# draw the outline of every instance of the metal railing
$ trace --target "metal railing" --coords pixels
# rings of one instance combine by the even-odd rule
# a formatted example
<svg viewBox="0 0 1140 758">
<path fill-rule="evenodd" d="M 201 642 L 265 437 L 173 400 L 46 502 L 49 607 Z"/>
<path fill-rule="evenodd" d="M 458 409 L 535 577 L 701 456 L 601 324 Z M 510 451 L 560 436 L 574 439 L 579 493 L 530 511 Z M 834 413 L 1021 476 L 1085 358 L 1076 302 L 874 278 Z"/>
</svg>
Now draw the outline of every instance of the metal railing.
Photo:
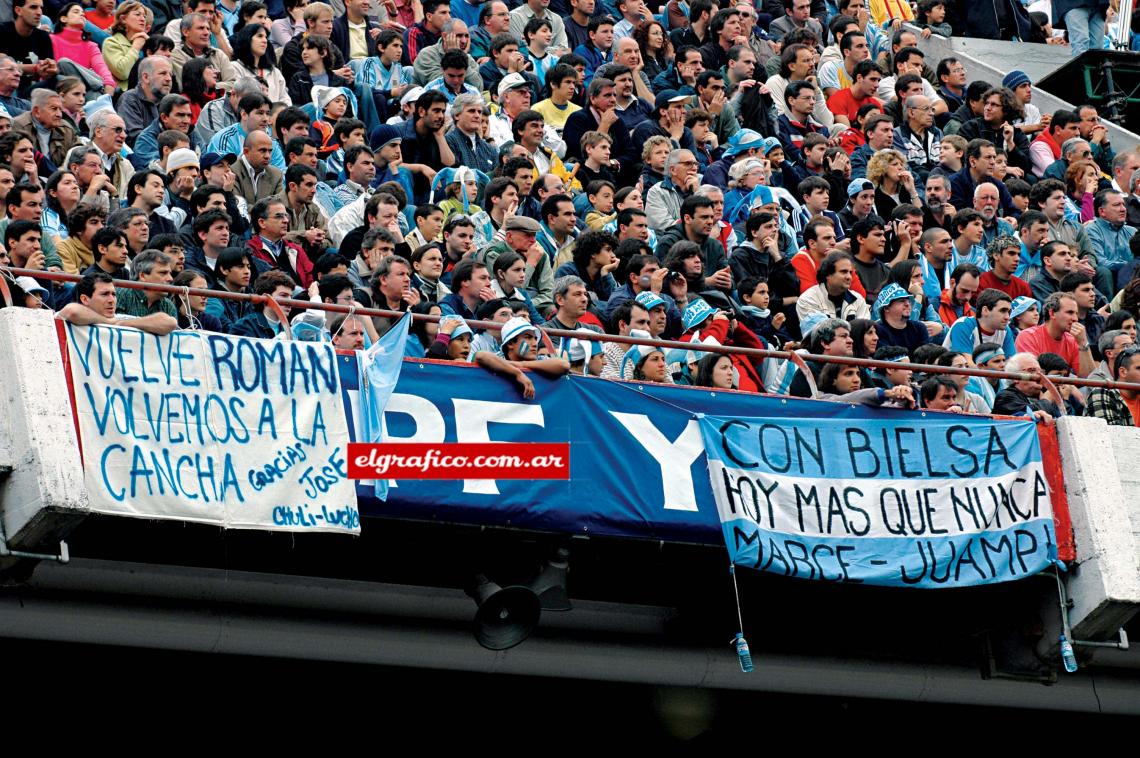
<svg viewBox="0 0 1140 758">
<path fill-rule="evenodd" d="M 804 361 L 856 366 L 869 369 L 898 369 L 901 363 L 863 358 L 809 354 L 802 355 L 794 351 L 770 350 L 694 342 L 650 339 L 592 332 L 539 327 L 547 336 L 729 355 L 738 355 L 759 359 L 771 358 L 789 360 L 802 368 L 810 382 L 812 377 Z M 274 308 L 282 324 L 288 323 L 283 308 L 319 310 L 332 313 L 371 317 L 398 318 L 404 316 L 405 312 L 379 308 L 366 308 L 330 303 L 324 303 L 208 289 L 202 289 L 127 280 L 114 280 L 117 288 L 157 291 L 173 295 L 206 297 L 251 302 Z M 1017 381 L 1041 379 L 1057 401 L 1061 400 L 1054 384 L 1119 389 L 1140 392 L 1140 384 L 1072 377 L 1052 377 L 1024 372 L 997 371 L 970 367 L 953 367 L 907 363 L 906 369 L 929 374 L 948 374 Z M 0 266 L 0 271 L 12 277 L 30 276 L 38 279 L 76 283 L 83 278 L 77 275 Z M 495 321 L 465 320 L 473 328 L 499 331 L 503 325 Z M 10 306 L 11 299 L 6 276 L 0 276 L 0 294 Z M 441 316 L 408 313 L 415 321 L 439 322 Z M 1064 412 L 1064 402 L 1058 402 L 1059 408 Z"/>
</svg>

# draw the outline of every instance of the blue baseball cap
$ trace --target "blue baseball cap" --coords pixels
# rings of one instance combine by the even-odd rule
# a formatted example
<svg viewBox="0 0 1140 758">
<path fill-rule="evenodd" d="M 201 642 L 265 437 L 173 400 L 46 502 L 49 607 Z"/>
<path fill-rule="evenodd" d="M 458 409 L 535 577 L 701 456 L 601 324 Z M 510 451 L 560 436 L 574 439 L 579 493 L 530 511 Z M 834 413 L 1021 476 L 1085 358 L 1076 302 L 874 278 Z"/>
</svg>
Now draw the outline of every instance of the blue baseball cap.
<svg viewBox="0 0 1140 758">
<path fill-rule="evenodd" d="M 650 291 L 645 291 L 638 294 L 635 301 L 644 307 L 646 310 L 651 311 L 655 307 L 668 305 L 663 297 L 657 293 Z"/>
<path fill-rule="evenodd" d="M 686 332 L 696 327 L 715 315 L 715 310 L 706 302 L 702 299 L 697 299 L 686 308 L 683 315 L 683 327 Z"/>
</svg>

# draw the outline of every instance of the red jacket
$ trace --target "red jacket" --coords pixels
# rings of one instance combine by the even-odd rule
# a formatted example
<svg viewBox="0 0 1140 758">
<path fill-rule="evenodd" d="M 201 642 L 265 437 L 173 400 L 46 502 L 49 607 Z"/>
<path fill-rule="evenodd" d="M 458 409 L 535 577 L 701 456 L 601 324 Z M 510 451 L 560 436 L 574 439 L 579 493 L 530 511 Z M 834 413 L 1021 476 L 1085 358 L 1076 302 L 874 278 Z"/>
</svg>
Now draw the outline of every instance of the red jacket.
<svg viewBox="0 0 1140 758">
<path fill-rule="evenodd" d="M 307 289 L 314 280 L 313 269 L 313 264 L 303 249 L 294 243 L 284 241 L 284 249 L 295 252 L 296 262 L 295 270 L 287 256 L 282 256 L 283 260 L 276 260 L 265 248 L 262 239 L 259 235 L 255 235 L 246 243 L 254 257 L 272 267 L 283 271 L 289 275 L 302 287 Z"/>
<path fill-rule="evenodd" d="M 953 303 L 953 294 L 949 288 L 943 290 L 940 300 L 939 307 L 939 317 L 946 326 L 951 326 L 959 318 L 975 316 L 974 309 L 969 303 L 962 305 L 962 314 L 958 314 L 956 306 Z"/>
<path fill-rule="evenodd" d="M 692 342 L 697 335 L 702 339 L 712 336 L 720 345 L 760 349 L 769 349 L 763 339 L 739 322 L 730 338 L 728 331 L 728 321 L 715 319 L 706 322 L 705 328 L 687 332 L 678 339 L 684 342 Z M 739 376 L 739 390 L 752 392 L 764 392 L 764 386 L 757 367 L 747 356 L 735 354 L 730 356 Z"/>
</svg>

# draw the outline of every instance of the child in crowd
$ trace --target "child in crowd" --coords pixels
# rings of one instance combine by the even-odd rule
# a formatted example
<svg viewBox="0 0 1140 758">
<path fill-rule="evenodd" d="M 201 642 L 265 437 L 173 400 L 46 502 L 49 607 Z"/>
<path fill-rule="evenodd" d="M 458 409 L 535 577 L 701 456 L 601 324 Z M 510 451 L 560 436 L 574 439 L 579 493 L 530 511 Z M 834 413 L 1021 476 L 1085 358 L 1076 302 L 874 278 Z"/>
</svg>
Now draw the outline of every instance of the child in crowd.
<svg viewBox="0 0 1140 758">
<path fill-rule="evenodd" d="M 741 310 L 746 315 L 745 324 L 771 344 L 781 345 L 791 340 L 791 335 L 782 329 L 787 317 L 784 313 L 773 313 L 770 309 L 770 289 L 767 279 L 762 277 L 746 277 L 739 285 L 738 292 L 744 305 Z"/>
<path fill-rule="evenodd" d="M 614 206 L 614 199 L 615 187 L 612 182 L 603 180 L 591 182 L 586 189 L 587 198 L 591 206 L 585 214 L 585 221 L 587 226 L 592 229 L 600 229 L 608 222 L 615 219 Z"/>
<path fill-rule="evenodd" d="M 642 160 L 644 164 L 641 176 L 643 197 L 650 188 L 664 179 L 664 167 L 668 156 L 672 149 L 672 145 L 668 137 L 656 135 L 649 138 L 645 143 L 642 149 Z"/>
<path fill-rule="evenodd" d="M 310 130 L 310 138 L 318 143 L 318 158 L 327 160 L 342 147 L 337 140 L 333 125 L 348 113 L 348 98 L 340 88 L 331 87 L 327 88 L 313 87 L 317 90 L 316 97 L 317 110 L 322 115 L 313 121 Z"/>
<path fill-rule="evenodd" d="M 686 114 L 685 126 L 691 130 L 697 147 L 695 154 L 700 165 L 698 170 L 703 173 L 714 160 L 719 157 L 719 153 L 716 134 L 711 130 L 712 118 L 710 113 L 701 109 L 692 109 Z"/>
<path fill-rule="evenodd" d="M 582 138 L 582 147 L 586 158 L 579 167 L 575 176 L 585 188 L 595 181 L 607 181 L 616 184 L 616 177 L 613 170 L 613 163 L 611 159 L 612 139 L 606 134 L 593 130 L 585 133 Z"/>
<path fill-rule="evenodd" d="M 915 25 L 921 28 L 923 38 L 929 38 L 933 33 L 948 38 L 953 35 L 953 27 L 945 21 L 946 13 L 945 0 L 923 0 L 918 5 L 918 11 Z"/>
</svg>

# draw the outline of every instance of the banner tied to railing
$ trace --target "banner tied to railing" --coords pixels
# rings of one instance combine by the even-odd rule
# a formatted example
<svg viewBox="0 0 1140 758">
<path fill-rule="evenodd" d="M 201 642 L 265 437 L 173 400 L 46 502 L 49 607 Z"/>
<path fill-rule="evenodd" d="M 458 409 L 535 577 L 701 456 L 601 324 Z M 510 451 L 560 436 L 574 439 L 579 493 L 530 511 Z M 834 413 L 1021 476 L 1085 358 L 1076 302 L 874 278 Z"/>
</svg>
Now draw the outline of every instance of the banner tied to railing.
<svg viewBox="0 0 1140 758">
<path fill-rule="evenodd" d="M 700 421 L 713 493 L 729 553 L 734 564 L 801 578 L 893 586 L 952 587 L 1015 580 L 1039 572 L 1057 558 L 1053 511 L 1034 422 L 935 413 L 919 414 L 898 413 L 895 418 L 785 418 L 702 416 Z"/>
<path fill-rule="evenodd" d="M 125 327 L 67 325 L 67 345 L 87 488 L 93 511 L 110 514 L 208 523 L 231 528 L 359 533 L 360 520 L 354 483 L 346 477 L 348 430 L 335 351 L 326 343 L 261 340 L 195 331 L 177 331 L 161 337 Z"/>
</svg>

